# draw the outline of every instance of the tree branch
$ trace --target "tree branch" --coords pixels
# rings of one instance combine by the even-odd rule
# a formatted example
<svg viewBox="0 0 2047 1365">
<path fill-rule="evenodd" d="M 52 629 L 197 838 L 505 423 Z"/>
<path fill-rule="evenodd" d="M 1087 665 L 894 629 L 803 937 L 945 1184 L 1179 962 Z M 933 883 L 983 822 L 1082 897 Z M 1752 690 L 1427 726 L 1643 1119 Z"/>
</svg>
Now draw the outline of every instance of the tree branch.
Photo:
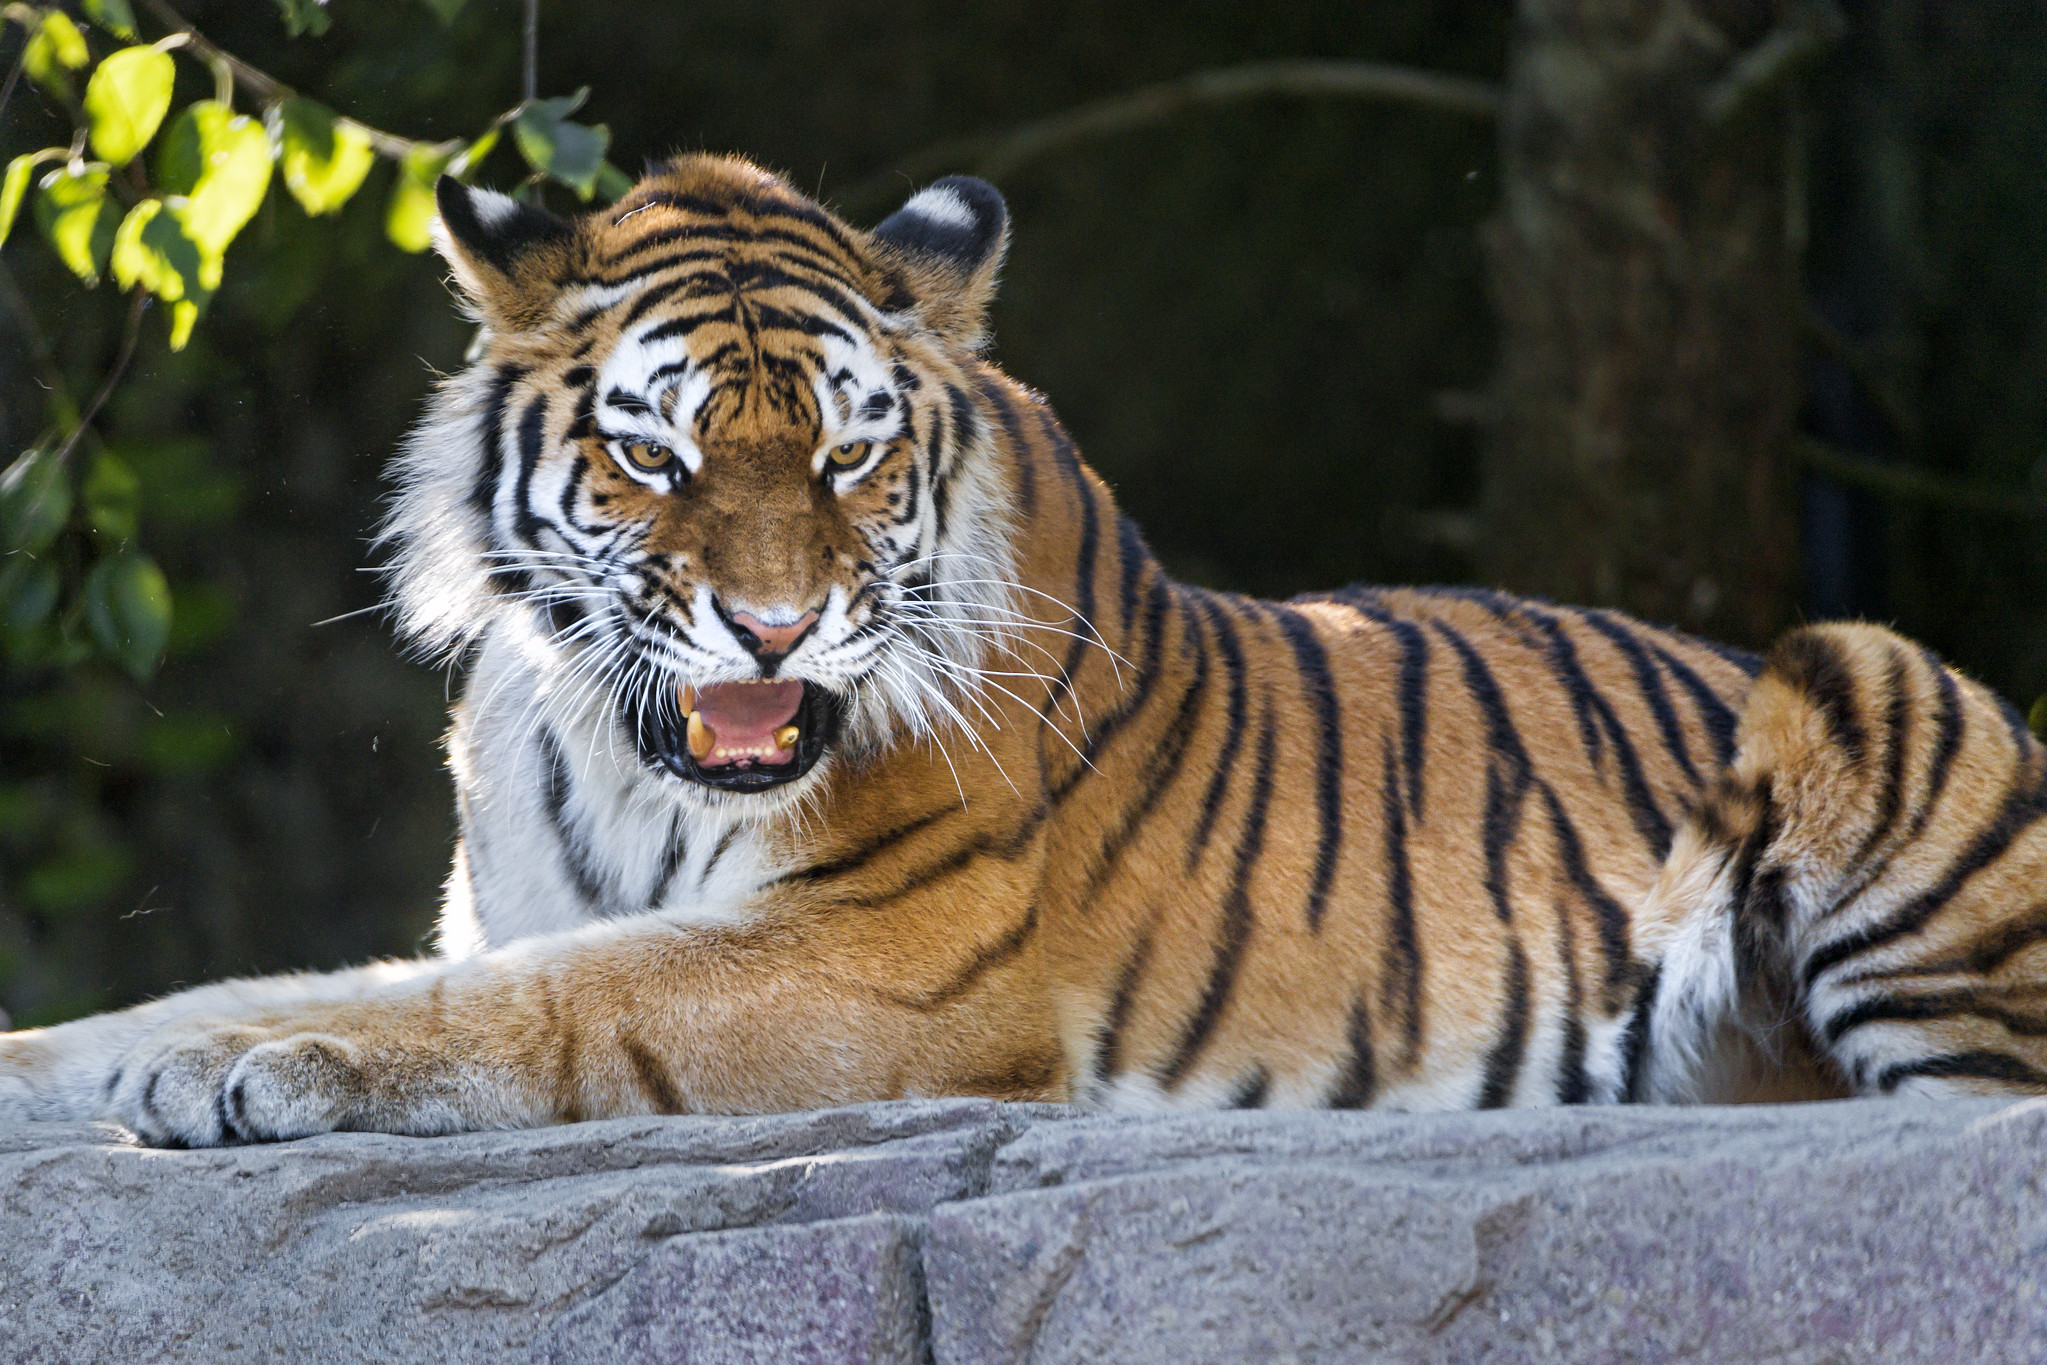
<svg viewBox="0 0 2047 1365">
<path fill-rule="evenodd" d="M 132 291 L 132 300 L 120 348 L 115 361 L 96 393 L 52 458 L 55 463 L 62 464 L 91 425 L 117 385 L 133 357 L 139 338 L 142 318 L 150 303 L 150 295 L 146 289 L 138 287 Z"/>
<path fill-rule="evenodd" d="M 205 61 L 226 67 L 232 74 L 236 83 L 246 89 L 260 103 L 267 105 L 297 95 L 293 88 L 221 48 L 201 34 L 165 0 L 141 0 L 141 5 L 174 32 L 185 35 L 189 48 Z M 390 159 L 401 159 L 414 148 L 428 144 L 379 130 L 350 119 L 350 123 L 364 132 L 376 152 Z"/>
<path fill-rule="evenodd" d="M 1952 479 L 1916 469 L 1860 458 L 1810 437 L 1798 437 L 1794 443 L 1794 453 L 1802 463 L 1837 480 L 1892 499 L 1930 503 L 1941 508 L 2006 519 L 2030 519 L 2047 517 L 2047 499 L 2027 492 Z"/>
<path fill-rule="evenodd" d="M 864 180 L 838 197 L 860 203 L 907 179 L 914 184 L 950 169 L 970 168 L 983 176 L 998 180 L 1033 162 L 1077 143 L 1163 123 L 1193 109 L 1270 97 L 1362 99 L 1413 104 L 1463 117 L 1486 119 L 1496 116 L 1502 99 L 1498 88 L 1479 80 L 1378 63 L 1305 59 L 1268 61 L 1204 71 L 1094 102 L 1004 132 L 942 142 L 902 158 L 890 172 Z"/>
<path fill-rule="evenodd" d="M 1725 125 L 1757 100 L 1789 79 L 1797 70 L 1838 42 L 1847 32 L 1847 21 L 1836 0 L 1809 0 L 1795 6 L 1765 38 L 1736 59 L 1726 74 L 1706 92 L 1703 109 L 1708 124 Z"/>
</svg>

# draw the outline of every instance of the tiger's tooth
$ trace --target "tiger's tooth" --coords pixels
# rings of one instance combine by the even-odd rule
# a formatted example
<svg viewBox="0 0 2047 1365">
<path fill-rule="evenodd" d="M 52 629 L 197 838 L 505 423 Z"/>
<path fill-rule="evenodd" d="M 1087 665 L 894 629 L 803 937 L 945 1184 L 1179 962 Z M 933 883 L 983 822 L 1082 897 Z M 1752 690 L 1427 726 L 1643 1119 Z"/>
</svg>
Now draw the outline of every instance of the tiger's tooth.
<svg viewBox="0 0 2047 1365">
<path fill-rule="evenodd" d="M 682 707 L 686 714 L 694 713 L 697 709 L 697 699 L 694 687 L 688 684 L 683 684 L 680 689 L 680 699 Z"/>
<path fill-rule="evenodd" d="M 710 755 L 717 743 L 716 734 L 703 720 L 699 712 L 693 710 L 688 714 L 687 731 L 687 741 L 690 752 L 696 760 L 701 761 Z"/>
<path fill-rule="evenodd" d="M 792 725 L 787 725 L 774 730 L 773 739 L 777 749 L 792 749 L 796 744 L 800 735 L 799 727 Z"/>
</svg>

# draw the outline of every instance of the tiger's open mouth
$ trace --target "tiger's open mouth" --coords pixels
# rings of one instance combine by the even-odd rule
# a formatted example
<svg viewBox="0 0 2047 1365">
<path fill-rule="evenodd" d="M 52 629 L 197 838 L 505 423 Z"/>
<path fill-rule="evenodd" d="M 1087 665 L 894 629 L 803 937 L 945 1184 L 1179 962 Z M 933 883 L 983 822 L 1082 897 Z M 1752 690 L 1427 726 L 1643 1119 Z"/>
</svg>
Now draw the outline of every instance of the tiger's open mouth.
<svg viewBox="0 0 2047 1365">
<path fill-rule="evenodd" d="M 679 687 L 670 704 L 650 708 L 635 728 L 643 759 L 662 766 L 682 778 L 724 791 L 759 792 L 794 781 L 812 769 L 837 737 L 843 711 L 843 701 L 824 688 L 804 681 L 783 679 L 710 684 L 701 688 Z"/>
</svg>

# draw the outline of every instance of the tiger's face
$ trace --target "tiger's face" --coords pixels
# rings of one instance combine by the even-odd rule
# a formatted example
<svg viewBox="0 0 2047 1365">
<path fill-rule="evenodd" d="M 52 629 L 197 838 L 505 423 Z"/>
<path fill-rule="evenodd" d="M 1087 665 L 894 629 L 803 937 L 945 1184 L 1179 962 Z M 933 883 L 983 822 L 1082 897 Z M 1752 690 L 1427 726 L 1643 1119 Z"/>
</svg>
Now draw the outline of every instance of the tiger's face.
<svg viewBox="0 0 2047 1365">
<path fill-rule="evenodd" d="M 689 157 L 656 171 L 612 207 L 573 221 L 443 179 L 439 245 L 488 334 L 481 362 L 450 383 L 402 456 L 393 530 L 400 603 L 414 634 L 454 644 L 507 612 L 530 614 L 543 660 L 583 693 L 600 692 L 644 764 L 717 801 L 799 789 L 832 753 L 862 753 L 937 724 L 1008 612 L 1007 489 L 966 386 L 1008 229 L 1000 196 L 982 182 L 952 178 L 921 192 L 870 234 L 845 226 L 771 174 L 733 158 Z"/>
</svg>

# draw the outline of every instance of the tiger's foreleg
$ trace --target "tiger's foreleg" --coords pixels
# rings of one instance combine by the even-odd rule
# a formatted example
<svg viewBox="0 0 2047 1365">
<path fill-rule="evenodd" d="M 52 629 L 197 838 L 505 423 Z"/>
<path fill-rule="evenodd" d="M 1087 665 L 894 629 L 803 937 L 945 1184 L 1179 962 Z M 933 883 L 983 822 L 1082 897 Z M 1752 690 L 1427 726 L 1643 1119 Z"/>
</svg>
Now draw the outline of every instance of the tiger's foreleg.
<svg viewBox="0 0 2047 1365">
<path fill-rule="evenodd" d="M 107 1103 L 106 1084 L 119 1060 L 154 1034 L 201 1019 L 218 1023 L 295 1008 L 352 1000 L 445 970 L 451 964 L 443 958 L 380 962 L 329 973 L 301 973 L 223 981 L 179 992 L 147 1003 L 46 1028 L 0 1034 L 0 1120 L 79 1121 L 99 1116 Z"/>
<path fill-rule="evenodd" d="M 1019 1098 L 1054 1098 L 1063 1090 L 1059 1056 L 1028 941 L 999 959 L 938 960 L 885 914 L 844 912 L 842 923 L 827 915 L 774 914 L 741 926 L 678 925 L 651 915 L 519 942 L 354 1001 L 276 1010 L 225 1022 L 199 1019 L 157 1030 L 120 1059 L 106 1079 L 105 1114 L 154 1143 L 198 1145 L 283 1139 L 344 1128 L 425 1135 L 650 1113 L 774 1111 L 917 1094 L 977 1093 Z"/>
<path fill-rule="evenodd" d="M 1768 1085 L 1805 1066 L 1839 1093 L 2047 1093 L 2047 754 L 2005 705 L 1913 644 L 1872 625 L 1827 625 L 1796 630 L 1778 644 L 1743 707 L 1735 757 L 1679 836 L 1653 895 L 1650 919 L 1669 925 L 1653 1025 L 1646 1099 L 1701 1100 L 1776 1097 Z"/>
</svg>

